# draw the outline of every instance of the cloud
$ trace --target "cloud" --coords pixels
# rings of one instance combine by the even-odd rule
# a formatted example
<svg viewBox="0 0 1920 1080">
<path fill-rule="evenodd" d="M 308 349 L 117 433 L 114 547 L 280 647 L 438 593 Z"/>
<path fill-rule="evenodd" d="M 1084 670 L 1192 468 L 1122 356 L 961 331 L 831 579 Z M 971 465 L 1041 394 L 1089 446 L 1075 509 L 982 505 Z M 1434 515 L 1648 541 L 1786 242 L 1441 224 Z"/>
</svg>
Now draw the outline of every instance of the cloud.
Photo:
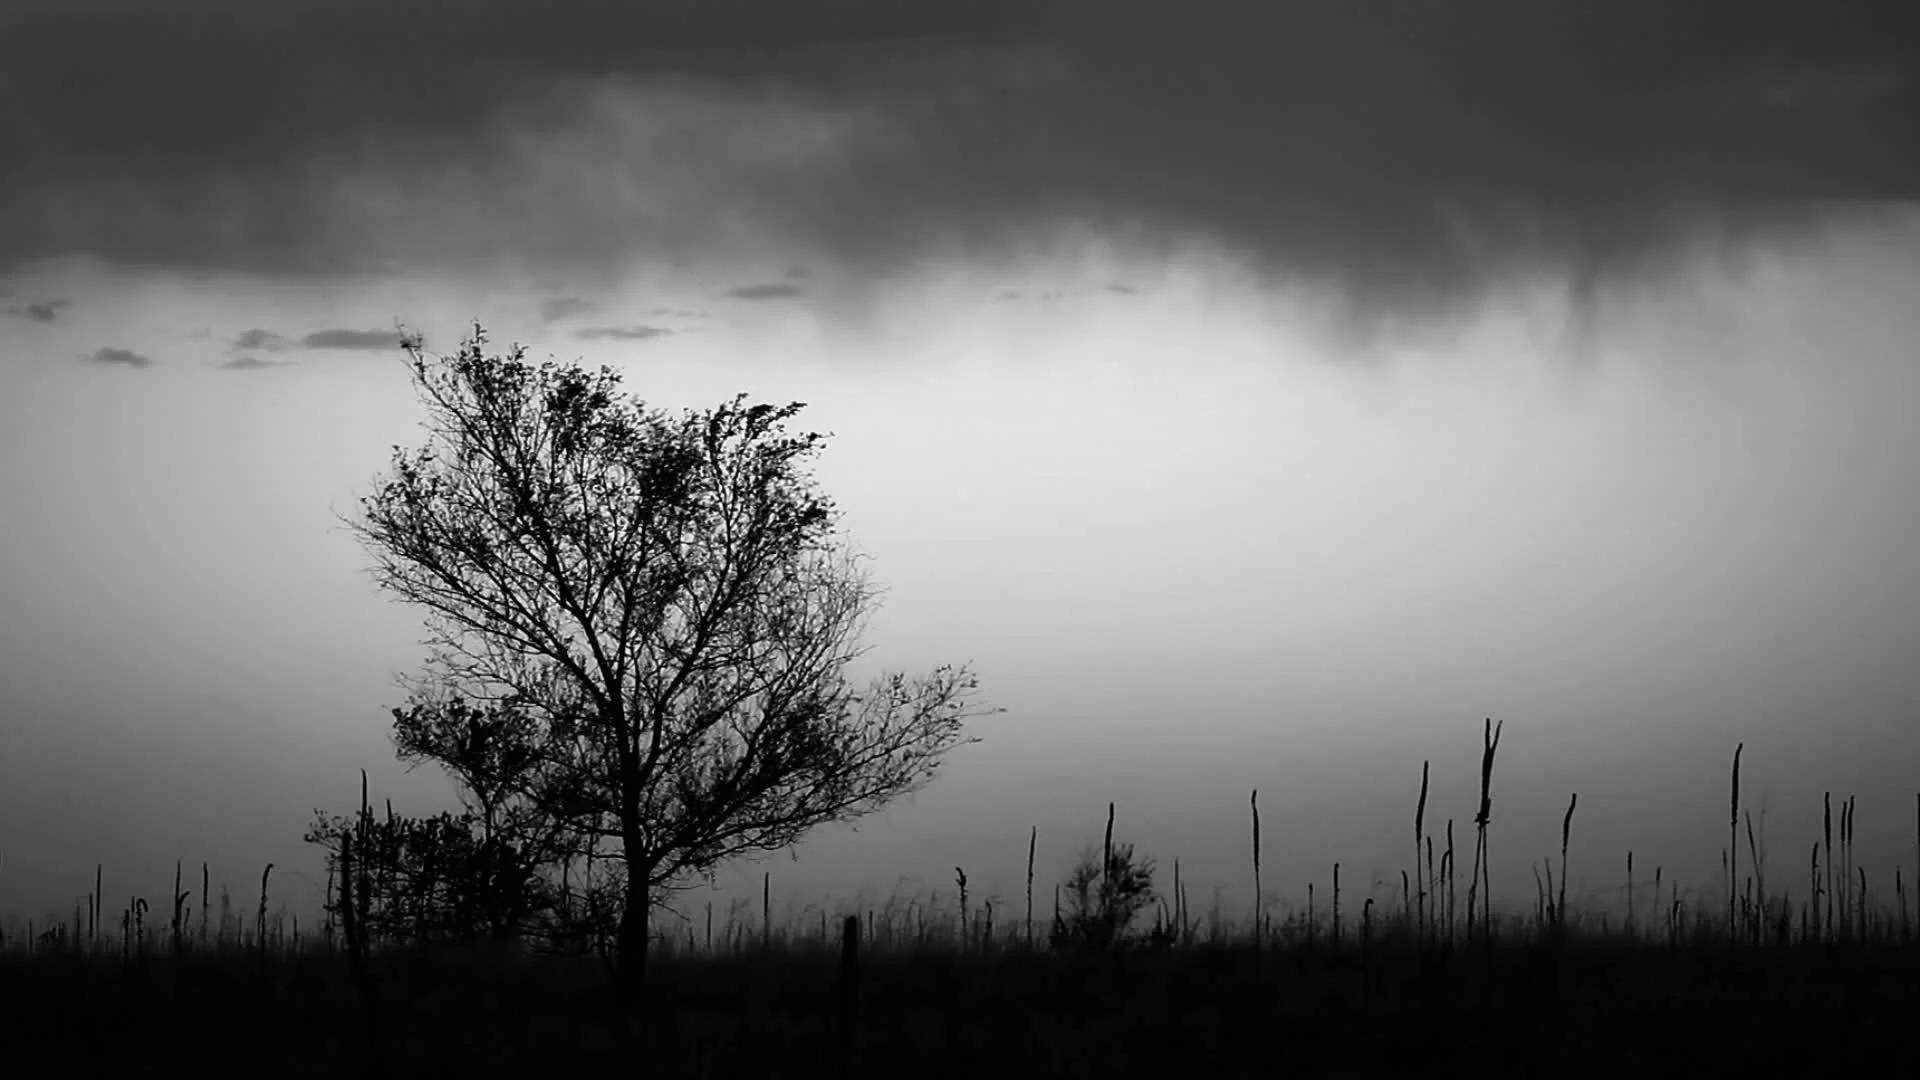
<svg viewBox="0 0 1920 1080">
<path fill-rule="evenodd" d="M 1068 230 L 1094 230 L 1155 247 L 1197 238 L 1240 249 L 1273 279 L 1329 291 L 1361 310 L 1414 313 L 1476 297 L 1498 282 L 1554 274 L 1584 282 L 1637 274 L 1702 240 L 1718 244 L 1791 234 L 1826 218 L 1920 200 L 1920 20 L 1909 0 L 1462 0 L 1458 3 L 1232 0 L 1180 6 L 1153 0 L 828 0 L 802 7 L 751 0 L 561 0 L 493 6 L 449 20 L 432 0 L 209 0 L 165 7 L 122 0 L 17 0 L 0 36 L 0 100 L 32 103 L 0 114 L 0 143 L 16 150 L 0 184 L 0 269 L 40 256 L 85 253 L 124 263 L 321 273 L 370 268 L 458 269 L 499 260 L 598 271 L 653 257 L 761 255 L 889 269 L 916 266 L 929 252 L 1014 257 Z"/>
<path fill-rule="evenodd" d="M 289 339 L 277 333 L 259 328 L 245 330 L 233 340 L 232 347 L 238 350 L 255 350 L 262 349 L 275 350 L 290 347 L 292 343 Z"/>
<path fill-rule="evenodd" d="M 301 346 L 308 349 L 323 349 L 381 351 L 398 350 L 401 338 L 400 331 L 373 329 L 364 330 L 342 329 L 328 329 L 307 334 L 300 341 Z"/>
<path fill-rule="evenodd" d="M 84 359 L 91 363 L 104 366 L 120 366 L 141 369 L 151 366 L 154 362 L 150 357 L 125 348 L 113 347 L 101 347 Z"/>
<path fill-rule="evenodd" d="M 576 315 L 592 312 L 598 306 L 590 301 L 576 297 L 561 297 L 544 300 L 540 306 L 541 321 L 550 323 Z"/>
<path fill-rule="evenodd" d="M 73 306 L 73 301 L 66 299 L 54 300 L 29 303 L 25 305 L 6 308 L 4 314 L 44 323 L 52 323 L 57 321 L 60 311 Z M 11 295 L 0 290 L 0 296 Z"/>
<path fill-rule="evenodd" d="M 798 287 L 784 283 L 765 283 L 734 287 L 726 291 L 726 295 L 733 298 L 754 301 L 794 298 L 803 295 Z"/>
<path fill-rule="evenodd" d="M 7 313 L 45 323 L 56 322 L 61 311 L 73 306 L 73 301 L 66 299 L 56 299 L 48 301 L 30 303 L 22 307 L 9 308 Z"/>
<path fill-rule="evenodd" d="M 599 340 L 642 341 L 671 335 L 675 332 L 669 329 L 648 326 L 636 326 L 632 327 L 599 327 L 585 328 L 576 332 L 574 336 L 582 340 Z"/>
<path fill-rule="evenodd" d="M 281 350 L 290 348 L 380 351 L 398 348 L 401 336 L 399 330 L 367 329 L 327 329 L 306 334 L 297 341 L 279 333 L 261 328 L 254 328 L 241 332 L 231 344 L 234 350 Z"/>
<path fill-rule="evenodd" d="M 242 371 L 260 370 L 294 365 L 292 361 L 266 360 L 250 355 L 235 358 L 219 365 L 219 370 L 234 371 Z"/>
</svg>

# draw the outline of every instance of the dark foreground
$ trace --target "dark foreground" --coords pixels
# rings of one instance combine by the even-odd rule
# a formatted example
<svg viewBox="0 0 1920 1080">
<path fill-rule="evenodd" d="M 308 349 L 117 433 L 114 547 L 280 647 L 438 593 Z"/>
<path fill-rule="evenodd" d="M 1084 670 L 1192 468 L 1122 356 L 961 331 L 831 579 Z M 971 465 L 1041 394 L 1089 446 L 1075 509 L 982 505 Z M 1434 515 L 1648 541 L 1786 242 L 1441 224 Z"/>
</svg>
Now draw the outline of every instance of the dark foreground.
<svg viewBox="0 0 1920 1080">
<path fill-rule="evenodd" d="M 851 996 L 832 950 L 653 960 L 647 1023 L 629 1028 L 610 1005 L 607 974 L 597 960 L 429 955 L 376 957 L 372 1008 L 357 993 L 340 954 L 156 956 L 145 962 L 54 953 L 0 956 L 0 1024 L 12 1062 L 39 1060 L 70 1075 L 145 1074 L 284 1076 L 449 1076 L 589 1068 L 627 1076 L 1308 1076 L 1472 1072 L 1484 1075 L 1720 1075 L 1874 1067 L 1869 1077 L 1920 1075 L 1920 949 L 1912 946 L 1661 947 L 1584 944 L 1444 952 L 1204 949 L 1067 956 L 1044 954 L 862 956 Z"/>
</svg>

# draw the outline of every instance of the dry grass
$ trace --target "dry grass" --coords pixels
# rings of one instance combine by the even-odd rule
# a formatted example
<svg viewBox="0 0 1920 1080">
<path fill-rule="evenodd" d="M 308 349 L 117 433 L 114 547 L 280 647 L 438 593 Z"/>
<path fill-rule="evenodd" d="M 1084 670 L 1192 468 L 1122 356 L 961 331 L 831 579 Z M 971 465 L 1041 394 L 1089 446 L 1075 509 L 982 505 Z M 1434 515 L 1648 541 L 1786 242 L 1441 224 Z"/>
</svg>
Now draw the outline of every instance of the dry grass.
<svg viewBox="0 0 1920 1080">
<path fill-rule="evenodd" d="M 1256 902 L 1239 922 L 1213 907 L 1204 929 L 1192 919 L 1178 865 L 1153 933 L 1110 952 L 1056 951 L 1033 934 L 1033 868 L 1038 829 L 1029 833 L 1026 931 L 995 932 L 995 897 L 977 902 L 960 867 L 955 890 L 838 911 L 810 907 L 775 925 L 767 873 L 759 910 L 706 907 L 704 931 L 662 919 L 649 969 L 661 1011 L 638 1030 L 609 1016 L 608 970 L 596 955 L 537 956 L 516 948 L 414 950 L 368 944 L 353 919 L 351 862 L 339 880 L 345 926 L 309 933 L 271 904 L 269 864 L 252 918 L 212 909 L 209 869 L 203 864 L 198 936 L 177 865 L 168 905 L 152 911 L 134 895 L 114 919 L 104 903 L 104 870 L 72 917 L 7 926 L 0 952 L 0 1006 L 16 1023 L 16 1047 L 58 1035 L 85 1066 L 106 1065 L 114 1046 L 164 1043 L 219 1063 L 309 1071 L 334 1068 L 606 1065 L 638 1053 L 662 1055 L 686 1075 L 811 1075 L 865 1061 L 940 1075 L 1003 1070 L 1013 1060 L 1066 1075 L 1142 1072 L 1284 1044 L 1302 1072 L 1492 1053 L 1490 1067 L 1680 1066 L 1690 1045 L 1720 1044 L 1701 1064 L 1780 1066 L 1819 1042 L 1828 1068 L 1836 1047 L 1898 1046 L 1907 1016 L 1899 988 L 1920 984 L 1920 955 L 1901 868 L 1889 868 L 1894 904 L 1877 908 L 1854 848 L 1856 799 L 1826 803 L 1803 897 L 1771 891 L 1751 813 L 1745 817 L 1750 877 L 1739 877 L 1740 752 L 1734 753 L 1724 896 L 1685 893 L 1654 868 L 1655 912 L 1643 920 L 1630 850 L 1623 923 L 1604 905 L 1577 905 L 1568 887 L 1575 795 L 1563 813 L 1557 889 L 1551 862 L 1531 916 L 1495 911 L 1487 844 L 1497 726 L 1484 731 L 1474 864 L 1464 914 L 1456 905 L 1452 821 L 1439 860 L 1426 821 L 1430 771 L 1424 763 L 1414 810 L 1414 851 L 1397 904 L 1362 896 L 1357 936 L 1344 925 L 1341 866 L 1333 866 L 1331 911 L 1322 914 L 1310 882 L 1305 909 L 1268 916 L 1256 791 L 1250 798 Z M 1920 798 L 1916 799 L 1915 852 L 1920 856 Z M 1103 848 L 1113 851 L 1111 804 Z"/>
</svg>

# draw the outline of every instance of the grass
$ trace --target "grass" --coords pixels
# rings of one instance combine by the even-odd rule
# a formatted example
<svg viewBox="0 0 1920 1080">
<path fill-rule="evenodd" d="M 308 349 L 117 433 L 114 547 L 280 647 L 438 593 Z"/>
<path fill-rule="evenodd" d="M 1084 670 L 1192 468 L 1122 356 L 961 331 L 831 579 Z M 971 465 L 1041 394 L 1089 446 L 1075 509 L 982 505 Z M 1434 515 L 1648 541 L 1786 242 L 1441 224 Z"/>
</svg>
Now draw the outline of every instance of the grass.
<svg viewBox="0 0 1920 1080">
<path fill-rule="evenodd" d="M 1706 922 L 1690 925 L 1672 948 L 1595 933 L 1549 940 L 1516 920 L 1497 928 L 1492 949 L 1425 950 L 1390 929 L 1362 946 L 1306 945 L 1304 927 L 1282 923 L 1267 949 L 1240 939 L 1168 949 L 1072 955 L 1015 947 L 965 950 L 929 939 L 861 956 L 853 1051 L 843 1049 L 837 991 L 844 974 L 827 942 L 795 935 L 771 948 L 703 953 L 664 947 L 651 964 L 651 999 L 661 1007 L 642 1051 L 610 1009 L 606 969 L 592 958 L 520 957 L 467 949 L 371 957 L 383 1009 L 378 1067 L 451 1071 L 485 1067 L 609 1066 L 642 1053 L 671 1060 L 674 1075 L 816 1075 L 846 1060 L 936 1076 L 1004 1072 L 1011 1061 L 1050 1075 L 1127 1075 L 1210 1061 L 1231 1076 L 1230 1062 L 1282 1062 L 1295 1073 L 1489 1057 L 1492 1071 L 1695 1065 L 1776 1067 L 1789 1060 L 1836 1062 L 1900 1046 L 1920 971 L 1920 950 L 1879 941 L 1753 947 L 1732 943 Z M 314 943 L 275 950 L 196 949 L 129 963 L 101 954 L 13 951 L 0 966 L 0 993 L 19 1048 L 56 1049 L 70 1068 L 156 1071 L 182 1061 L 326 1076 L 368 1067 L 358 996 L 342 951 Z"/>
<path fill-rule="evenodd" d="M 343 932 L 268 919 L 270 865 L 253 912 L 222 911 L 210 930 L 205 866 L 196 928 L 176 869 L 171 903 L 150 908 L 136 897 L 115 913 L 97 897 L 71 918 L 9 931 L 0 952 L 0 1014 L 10 1023 L 12 1049 L 56 1052 L 66 1068 L 151 1073 L 235 1067 L 307 1076 L 657 1065 L 656 1075 L 1145 1075 L 1198 1067 L 1210 1075 L 1383 1075 L 1461 1066 L 1486 1074 L 1763 1069 L 1864 1065 L 1889 1052 L 1904 1058 L 1920 961 L 1903 875 L 1893 870 L 1894 907 L 1876 906 L 1853 850 L 1853 799 L 1827 811 L 1800 898 L 1769 892 L 1750 814 L 1745 819 L 1751 877 L 1738 878 L 1739 750 L 1735 750 L 1724 890 L 1687 899 L 1656 867 L 1649 913 L 1628 852 L 1627 917 L 1570 907 L 1566 889 L 1576 796 L 1563 814 L 1557 884 L 1551 857 L 1533 863 L 1539 901 L 1527 915 L 1493 910 L 1488 838 L 1496 728 L 1483 736 L 1482 785 L 1467 905 L 1456 905 L 1451 821 L 1440 861 L 1426 821 L 1427 769 L 1414 810 L 1414 864 L 1398 898 L 1342 899 L 1336 867 L 1331 906 L 1269 916 L 1264 896 L 1246 921 L 1193 917 L 1177 884 L 1136 946 L 1103 952 L 1053 950 L 1033 931 L 1030 869 L 1026 921 L 990 905 L 974 911 L 964 868 L 955 867 L 959 907 L 920 897 L 832 917 L 811 911 L 777 927 L 768 902 L 657 931 L 643 1022 L 615 1010 L 608 967 L 596 955 L 536 955 L 511 946 L 347 949 Z M 1250 798 L 1255 881 L 1261 874 L 1257 795 Z"/>
</svg>

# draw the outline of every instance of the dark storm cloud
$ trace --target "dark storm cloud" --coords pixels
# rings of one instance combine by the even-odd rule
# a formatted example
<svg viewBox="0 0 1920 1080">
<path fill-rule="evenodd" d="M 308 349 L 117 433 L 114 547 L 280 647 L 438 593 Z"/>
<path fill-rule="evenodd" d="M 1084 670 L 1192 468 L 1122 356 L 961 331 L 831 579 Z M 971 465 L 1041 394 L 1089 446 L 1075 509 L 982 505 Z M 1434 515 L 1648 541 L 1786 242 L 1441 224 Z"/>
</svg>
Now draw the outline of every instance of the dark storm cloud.
<svg viewBox="0 0 1920 1080">
<path fill-rule="evenodd" d="M 670 329 L 647 326 L 636 326 L 632 327 L 599 327 L 585 328 L 576 332 L 574 337 L 583 340 L 643 341 L 674 334 Z"/>
<path fill-rule="evenodd" d="M 447 11 L 429 0 L 210 0 L 161 8 L 125 0 L 16 0 L 0 40 L 0 140 L 19 151 L 0 188 L 0 262 L 81 250 L 125 261 L 280 270 L 446 269 L 497 256 L 604 269 L 641 254 L 702 254 L 731 228 L 740 247 L 855 262 L 881 273 L 935 250 L 1012 254 L 1053 226 L 1093 226 L 1153 243 L 1208 236 L 1255 255 L 1268 270 L 1339 289 L 1357 306 L 1421 307 L 1474 294 L 1496 276 L 1547 270 L 1584 278 L 1636 270 L 1686 239 L 1720 240 L 1806 226 L 1822 214 L 1920 197 L 1920 47 L 1911 0 L 1605 0 L 1224 0 L 1184 5 L 1144 0 L 833 0 L 804 6 L 735 0 L 563 0 Z"/>
<path fill-rule="evenodd" d="M 124 348 L 114 347 L 101 347 L 85 358 L 90 363 L 103 366 L 122 366 L 137 369 L 143 369 L 152 365 L 155 361 L 144 355 Z"/>
<path fill-rule="evenodd" d="M 401 339 L 400 331 L 374 329 L 364 330 L 342 329 L 329 329 L 306 334 L 300 341 L 301 346 L 308 349 L 324 349 L 378 351 L 398 350 Z"/>
</svg>

